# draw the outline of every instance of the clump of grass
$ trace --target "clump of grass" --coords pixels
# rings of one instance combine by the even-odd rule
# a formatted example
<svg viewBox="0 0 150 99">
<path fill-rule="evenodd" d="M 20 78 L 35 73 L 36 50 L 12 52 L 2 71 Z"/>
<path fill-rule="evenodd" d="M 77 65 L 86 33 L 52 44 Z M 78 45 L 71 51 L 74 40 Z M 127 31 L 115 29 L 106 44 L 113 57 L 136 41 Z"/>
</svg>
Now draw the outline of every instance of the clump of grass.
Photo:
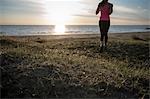
<svg viewBox="0 0 150 99">
<path fill-rule="evenodd" d="M 38 37 L 35 41 L 35 42 L 40 43 L 46 43 L 47 41 L 47 40 L 39 38 Z"/>
<path fill-rule="evenodd" d="M 7 46 L 12 45 L 12 46 L 16 43 L 18 43 L 16 41 L 4 39 L 0 39 L 0 42 L 1 46 Z"/>
<path fill-rule="evenodd" d="M 132 37 L 133 41 L 134 40 L 147 41 L 147 40 L 141 37 L 135 35 L 133 36 Z"/>
</svg>

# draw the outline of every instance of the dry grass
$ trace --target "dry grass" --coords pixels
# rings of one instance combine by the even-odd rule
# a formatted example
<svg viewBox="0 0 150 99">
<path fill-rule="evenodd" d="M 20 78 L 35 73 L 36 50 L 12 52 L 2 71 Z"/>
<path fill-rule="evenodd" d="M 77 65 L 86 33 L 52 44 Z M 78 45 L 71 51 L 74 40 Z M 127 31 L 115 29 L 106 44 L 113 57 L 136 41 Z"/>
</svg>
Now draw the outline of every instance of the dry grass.
<svg viewBox="0 0 150 99">
<path fill-rule="evenodd" d="M 73 38 L 54 40 L 45 40 L 43 39 L 22 41 L 14 37 L 11 38 L 7 37 L 1 37 L 1 60 L 2 82 L 1 89 L 3 98 L 20 98 L 24 97 L 29 98 L 77 98 L 97 98 L 101 97 L 134 98 L 140 97 L 149 98 L 149 82 L 150 78 L 149 71 L 149 46 L 148 41 L 138 40 L 132 39 L 116 39 L 114 38 L 109 41 L 108 49 L 101 53 L 99 47 L 99 38 Z"/>
</svg>

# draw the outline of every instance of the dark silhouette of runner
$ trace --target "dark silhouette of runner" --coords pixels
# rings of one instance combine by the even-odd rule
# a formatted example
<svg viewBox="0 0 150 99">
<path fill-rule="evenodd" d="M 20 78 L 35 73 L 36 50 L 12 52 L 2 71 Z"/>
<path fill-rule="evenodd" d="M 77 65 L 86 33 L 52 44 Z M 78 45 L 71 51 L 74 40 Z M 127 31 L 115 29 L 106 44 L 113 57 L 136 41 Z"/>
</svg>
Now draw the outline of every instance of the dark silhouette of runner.
<svg viewBox="0 0 150 99">
<path fill-rule="evenodd" d="M 107 48 L 108 35 L 108 31 L 110 26 L 110 15 L 112 14 L 113 10 L 113 4 L 109 3 L 108 0 L 102 0 L 98 5 L 97 9 L 96 10 L 96 16 L 100 11 L 101 13 L 100 20 L 99 21 L 99 25 L 101 36 L 101 42 L 100 46 L 101 48 L 101 52 L 103 49 L 103 47 Z M 104 43 L 104 39 L 105 37 L 105 41 Z"/>
</svg>

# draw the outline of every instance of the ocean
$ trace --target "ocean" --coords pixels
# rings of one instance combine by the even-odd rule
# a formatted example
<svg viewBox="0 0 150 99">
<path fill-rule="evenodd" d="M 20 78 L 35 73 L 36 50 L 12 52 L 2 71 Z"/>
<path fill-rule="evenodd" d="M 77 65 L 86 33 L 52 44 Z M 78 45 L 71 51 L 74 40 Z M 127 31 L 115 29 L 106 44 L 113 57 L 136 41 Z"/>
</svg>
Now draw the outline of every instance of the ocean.
<svg viewBox="0 0 150 99">
<path fill-rule="evenodd" d="M 18 36 L 35 35 L 58 35 L 60 34 L 58 33 L 56 33 L 55 29 L 55 25 L 0 25 L 0 35 Z M 99 29 L 98 25 L 66 25 L 64 31 L 63 31 L 64 33 L 63 34 L 99 34 Z M 111 25 L 109 31 L 109 33 L 123 33 L 144 32 L 150 32 L 150 28 L 149 25 Z M 61 35 L 62 33 L 60 33 Z"/>
</svg>

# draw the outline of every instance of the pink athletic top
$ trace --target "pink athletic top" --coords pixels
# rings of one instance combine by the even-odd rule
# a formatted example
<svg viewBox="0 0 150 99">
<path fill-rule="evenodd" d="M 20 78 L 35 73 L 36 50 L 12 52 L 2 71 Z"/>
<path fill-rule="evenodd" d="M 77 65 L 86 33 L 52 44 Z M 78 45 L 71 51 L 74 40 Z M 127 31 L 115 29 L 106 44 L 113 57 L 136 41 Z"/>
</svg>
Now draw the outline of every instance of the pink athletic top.
<svg viewBox="0 0 150 99">
<path fill-rule="evenodd" d="M 103 6 L 100 6 L 101 16 L 100 15 L 100 20 L 105 21 L 109 21 L 110 19 L 109 15 L 110 7 L 109 3 L 107 3 Z"/>
</svg>

